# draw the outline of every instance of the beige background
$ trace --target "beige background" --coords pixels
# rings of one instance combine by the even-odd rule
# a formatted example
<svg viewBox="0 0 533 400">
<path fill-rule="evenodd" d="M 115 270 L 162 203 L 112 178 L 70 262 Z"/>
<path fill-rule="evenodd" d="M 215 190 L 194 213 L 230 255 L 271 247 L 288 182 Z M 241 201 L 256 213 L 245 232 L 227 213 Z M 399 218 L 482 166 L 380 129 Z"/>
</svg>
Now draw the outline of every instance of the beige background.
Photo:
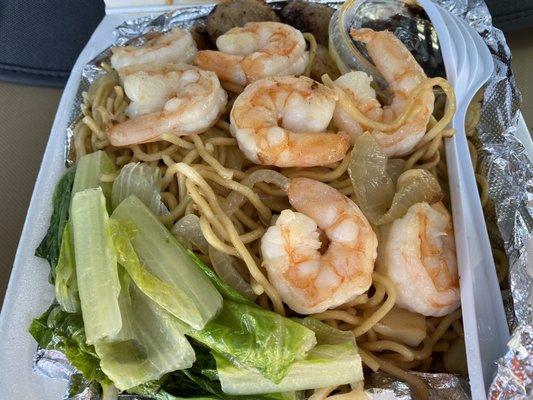
<svg viewBox="0 0 533 400">
<path fill-rule="evenodd" d="M 4 292 L 8 281 L 21 231 L 23 225 L 36 177 L 62 90 L 56 89 L 22 86 L 5 83 L 0 83 L 0 306 L 3 301 Z M 513 63 L 516 76 L 524 97 L 524 104 L 533 104 L 533 82 L 530 70 L 531 66 L 528 60 L 533 58 L 533 44 L 531 40 L 533 29 L 513 33 L 507 37 L 514 57 Z M 528 127 L 533 128 L 533 113 L 526 106 L 522 108 Z"/>
</svg>

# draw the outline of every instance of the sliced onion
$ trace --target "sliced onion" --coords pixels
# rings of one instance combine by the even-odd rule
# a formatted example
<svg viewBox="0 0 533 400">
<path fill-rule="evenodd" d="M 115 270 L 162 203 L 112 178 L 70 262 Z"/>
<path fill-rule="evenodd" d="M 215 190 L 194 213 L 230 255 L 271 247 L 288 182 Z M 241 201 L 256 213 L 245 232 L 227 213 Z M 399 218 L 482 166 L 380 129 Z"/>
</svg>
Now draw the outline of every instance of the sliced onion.
<svg viewBox="0 0 533 400">
<path fill-rule="evenodd" d="M 209 244 L 203 235 L 201 230 L 199 217 L 193 214 L 187 214 L 175 223 L 171 230 L 171 233 L 178 237 L 178 238 L 182 244 L 189 248 L 194 248 L 207 255 L 209 252 Z"/>
<path fill-rule="evenodd" d="M 159 215 L 167 215 L 169 211 L 161 199 L 160 191 L 161 189 L 161 172 L 159 168 L 152 167 L 145 163 L 136 162 L 127 164 L 121 169 L 120 173 L 113 183 L 111 199 L 113 208 L 115 208 L 124 200 L 131 195 L 135 195 L 148 207 L 155 213 Z"/>
<path fill-rule="evenodd" d="M 240 151 L 238 147 L 231 146 L 226 149 L 226 167 L 230 169 L 241 170 L 245 159 L 244 154 L 242 151 Z"/>
<path fill-rule="evenodd" d="M 261 169 L 253 172 L 242 180 L 240 183 L 251 188 L 258 182 L 264 182 L 274 184 L 280 188 L 285 189 L 289 183 L 289 179 L 278 172 L 266 169 Z M 229 194 L 226 200 L 226 213 L 231 216 L 235 211 L 241 207 L 245 200 L 245 198 L 241 193 L 233 191 L 233 192 Z"/>
<path fill-rule="evenodd" d="M 403 166 L 402 161 L 388 160 L 371 134 L 359 136 L 352 151 L 352 160 L 348 169 L 354 189 L 355 201 L 372 224 L 377 225 L 388 224 L 403 216 L 412 205 L 421 202 L 432 204 L 442 199 L 443 193 L 437 180 L 430 172 L 420 169 L 409 170 L 398 176 L 398 172 Z"/>
<path fill-rule="evenodd" d="M 395 186 L 393 181 L 387 172 L 387 157 L 383 152 L 373 137 L 369 135 L 362 135 L 356 140 L 351 155 L 351 160 L 348 170 L 352 183 L 357 204 L 371 223 L 376 224 L 379 220 L 387 211 L 392 202 L 395 192 Z"/>
<path fill-rule="evenodd" d="M 209 248 L 209 256 L 214 270 L 221 279 L 236 290 L 242 295 L 251 301 L 255 301 L 257 296 L 253 291 L 251 285 L 244 279 L 239 270 L 243 270 L 242 261 L 232 256 L 219 251 L 211 246 Z"/>
<path fill-rule="evenodd" d="M 400 158 L 396 159 L 389 159 L 387 162 L 386 169 L 387 173 L 392 180 L 395 185 L 397 181 L 400 176 L 404 171 L 404 168 L 406 161 Z"/>
</svg>

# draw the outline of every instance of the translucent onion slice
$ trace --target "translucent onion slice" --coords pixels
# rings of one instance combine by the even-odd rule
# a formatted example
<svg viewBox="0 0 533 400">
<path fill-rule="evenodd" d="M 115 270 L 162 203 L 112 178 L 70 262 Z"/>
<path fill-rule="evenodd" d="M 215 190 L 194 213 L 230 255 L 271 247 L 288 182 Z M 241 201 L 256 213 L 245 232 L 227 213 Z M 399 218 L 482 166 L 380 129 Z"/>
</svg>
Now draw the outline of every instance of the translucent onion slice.
<svg viewBox="0 0 533 400">
<path fill-rule="evenodd" d="M 251 188 L 258 182 L 264 182 L 274 184 L 280 188 L 284 189 L 288 186 L 289 180 L 288 178 L 278 172 L 271 170 L 263 169 L 261 170 L 256 170 L 242 180 L 240 183 Z M 233 192 L 229 194 L 226 200 L 226 212 L 230 216 L 241 207 L 245 200 L 245 198 L 241 193 L 233 191 Z"/>
<path fill-rule="evenodd" d="M 188 248 L 194 247 L 196 249 L 207 255 L 209 252 L 209 244 L 202 233 L 200 226 L 200 221 L 198 216 L 193 214 L 187 214 L 175 223 L 171 230 L 172 234 L 178 237 L 179 241 Z"/>
<path fill-rule="evenodd" d="M 398 172 L 404 167 L 402 161 L 389 160 L 371 135 L 365 134 L 357 139 L 352 152 L 352 159 L 348 169 L 354 190 L 355 201 L 372 224 L 377 225 L 388 224 L 403 216 L 412 205 L 421 202 L 434 203 L 443 199 L 443 194 L 437 179 L 427 171 L 420 169 L 409 170 L 398 176 Z"/>
<path fill-rule="evenodd" d="M 255 301 L 257 297 L 251 286 L 243 277 L 239 271 L 243 269 L 241 265 L 238 264 L 243 262 L 242 261 L 232 256 L 219 251 L 211 246 L 209 248 L 209 256 L 214 270 L 221 279 L 236 290 L 242 295 L 251 301 Z"/>
<path fill-rule="evenodd" d="M 209 244 L 203 235 L 200 226 L 199 217 L 193 214 L 188 214 L 176 222 L 171 231 L 185 247 L 196 249 L 209 256 L 213 269 L 222 280 L 232 287 L 249 300 L 254 301 L 257 296 L 253 291 L 250 285 L 244 278 L 247 270 L 240 260 L 217 250 L 211 246 Z"/>
</svg>

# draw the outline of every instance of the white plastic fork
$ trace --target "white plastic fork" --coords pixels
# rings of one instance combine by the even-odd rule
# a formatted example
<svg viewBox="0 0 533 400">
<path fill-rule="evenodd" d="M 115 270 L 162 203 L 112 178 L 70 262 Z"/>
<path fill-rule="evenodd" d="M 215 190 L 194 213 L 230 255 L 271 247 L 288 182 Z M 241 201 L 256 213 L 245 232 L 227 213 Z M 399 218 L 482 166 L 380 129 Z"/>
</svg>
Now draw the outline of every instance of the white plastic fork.
<svg viewBox="0 0 533 400">
<path fill-rule="evenodd" d="M 456 243 L 460 257 L 459 266 L 462 308 L 470 383 L 473 399 L 487 399 L 486 394 L 496 368 L 495 362 L 505 351 L 509 334 L 489 240 L 466 138 L 465 123 L 467 109 L 475 94 L 489 78 L 493 69 L 493 62 L 488 48 L 474 29 L 441 7 L 429 0 L 418 1 L 430 18 L 437 32 L 448 78 L 454 87 L 457 99 L 457 110 L 451 125 L 456 131 L 455 136 L 446 142 L 447 161 L 452 174 L 456 173 L 460 178 L 450 189 L 452 199 L 454 219 L 456 226 Z"/>
</svg>

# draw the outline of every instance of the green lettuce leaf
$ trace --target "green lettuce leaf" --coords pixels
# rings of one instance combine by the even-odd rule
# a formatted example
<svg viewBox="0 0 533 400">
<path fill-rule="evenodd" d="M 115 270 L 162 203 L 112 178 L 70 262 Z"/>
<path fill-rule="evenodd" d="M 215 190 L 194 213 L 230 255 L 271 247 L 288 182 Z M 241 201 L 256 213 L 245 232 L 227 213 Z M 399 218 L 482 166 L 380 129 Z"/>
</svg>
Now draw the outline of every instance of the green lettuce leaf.
<svg viewBox="0 0 533 400">
<path fill-rule="evenodd" d="M 112 220 L 111 223 L 113 241 L 118 257 L 118 262 L 122 265 L 136 285 L 141 291 L 156 303 L 169 312 L 176 316 L 185 315 L 192 315 L 198 311 L 184 292 L 179 290 L 174 286 L 160 279 L 143 266 L 142 266 L 131 241 L 136 235 L 136 231 L 135 226 L 127 221 Z"/>
<path fill-rule="evenodd" d="M 64 311 L 72 313 L 76 313 L 81 311 L 76 274 L 76 269 L 73 238 L 71 232 L 71 223 L 66 223 L 64 230 L 59 257 L 56 269 L 55 290 L 56 299 Z"/>
<path fill-rule="evenodd" d="M 235 400 L 296 400 L 301 398 L 300 393 L 291 392 L 287 393 L 273 393 L 250 396 L 239 396 L 229 395 L 223 392 L 217 375 L 215 359 L 210 351 L 194 340 L 190 340 L 196 352 L 196 360 L 194 364 L 191 368 L 171 373 L 166 380 L 162 390 L 152 396 L 156 399 L 160 399 L 175 400 L 187 398 L 201 399 L 205 398 L 210 399 Z"/>
<path fill-rule="evenodd" d="M 79 370 L 88 381 L 96 381 L 102 384 L 109 384 L 109 380 L 100 368 L 100 361 L 93 346 L 86 344 L 85 330 L 82 318 L 80 314 L 75 314 L 64 312 L 58 304 L 54 304 L 38 318 L 33 320 L 29 328 L 29 331 L 41 348 L 52 349 L 58 350 L 63 352 L 74 367 Z"/>
<path fill-rule="evenodd" d="M 101 360 L 100 365 L 105 374 L 111 379 L 115 386 L 121 390 L 129 389 L 153 380 L 161 379 L 163 375 L 173 371 L 191 367 L 195 359 L 195 353 L 182 332 L 181 324 L 177 319 L 153 302 L 132 284 L 130 292 L 131 298 L 131 306 L 129 310 L 124 307 L 123 312 L 132 315 L 133 340 L 110 342 L 100 341 L 95 344 L 96 352 Z"/>
<path fill-rule="evenodd" d="M 239 395 L 249 395 L 276 392 L 295 391 L 334 386 L 355 382 L 363 379 L 361 360 L 355 346 L 351 343 L 346 342 L 339 344 L 331 345 L 325 344 L 317 346 L 311 350 L 306 358 L 302 360 L 298 360 L 291 364 L 285 377 L 277 383 L 272 382 L 257 372 L 236 366 L 222 356 L 215 354 L 218 374 L 223 391 L 228 394 Z"/>
<path fill-rule="evenodd" d="M 222 297 L 213 285 L 197 267 L 184 248 L 177 241 L 154 213 L 138 199 L 132 195 L 122 202 L 114 211 L 112 215 L 112 219 L 127 221 L 132 224 L 134 233 L 130 239 L 134 250 L 143 268 L 137 268 L 131 257 L 127 257 L 125 267 L 129 273 L 136 272 L 131 278 L 140 284 L 140 289 L 153 298 L 156 294 L 160 295 L 157 300 L 159 304 L 178 318 L 197 329 L 201 329 L 211 319 L 217 314 L 222 305 Z M 174 300 L 167 295 L 171 290 L 174 295 Z M 141 271 L 146 270 L 150 275 Z"/>
<path fill-rule="evenodd" d="M 275 382 L 279 382 L 286 374 L 289 367 L 295 360 L 304 358 L 311 348 L 315 347 L 316 341 L 313 331 L 296 322 L 270 311 L 254 306 L 225 299 L 222 310 L 216 318 L 208 323 L 202 330 L 195 330 L 190 328 L 186 331 L 188 335 L 217 353 L 222 355 L 238 366 L 251 368 L 257 370 L 265 377 Z"/>
<path fill-rule="evenodd" d="M 77 193 L 73 196 L 71 208 L 71 217 L 76 263 L 76 272 L 84 324 L 88 343 L 93 344 L 97 341 L 104 339 L 111 340 L 120 330 L 122 326 L 122 321 L 118 299 L 120 292 L 120 286 L 116 254 L 111 236 L 109 219 L 106 209 L 106 204 L 102 189 L 98 187 L 94 189 L 87 189 Z"/>
<path fill-rule="evenodd" d="M 86 189 L 101 187 L 102 190 L 107 202 L 109 210 L 111 204 L 111 198 L 112 182 L 102 182 L 99 177 L 104 174 L 111 174 L 115 172 L 116 168 L 113 162 L 106 153 L 101 150 L 96 151 L 96 152 L 84 155 L 78 161 L 76 167 L 76 174 L 72 190 L 73 195 Z"/>
<path fill-rule="evenodd" d="M 55 272 L 59 257 L 64 229 L 69 217 L 69 211 L 72 189 L 76 171 L 75 167 L 67 169 L 59 181 L 55 189 L 52 202 L 53 204 L 53 209 L 49 227 L 45 236 L 39 245 L 35 252 L 36 256 L 46 259 L 49 263 L 51 268 L 49 278 L 50 282 L 54 284 L 55 278 Z"/>
</svg>

